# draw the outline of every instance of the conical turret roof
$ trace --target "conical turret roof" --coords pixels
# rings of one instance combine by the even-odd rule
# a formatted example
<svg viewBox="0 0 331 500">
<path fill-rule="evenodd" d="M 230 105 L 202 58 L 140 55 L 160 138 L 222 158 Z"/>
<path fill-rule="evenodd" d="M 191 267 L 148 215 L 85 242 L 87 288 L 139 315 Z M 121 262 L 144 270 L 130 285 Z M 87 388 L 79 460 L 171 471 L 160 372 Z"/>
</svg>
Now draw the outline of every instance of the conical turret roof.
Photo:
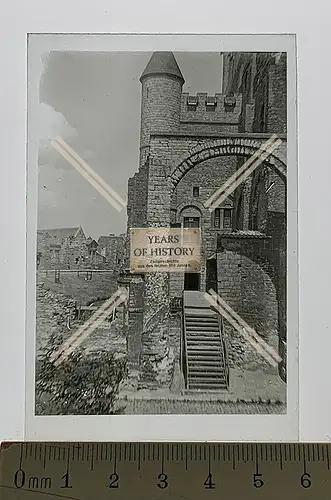
<svg viewBox="0 0 331 500">
<path fill-rule="evenodd" d="M 140 78 L 140 82 L 141 81 L 148 76 L 166 74 L 179 79 L 183 84 L 185 80 L 174 56 L 173 52 L 165 52 L 157 51 L 159 52 L 154 52 L 145 69 Z"/>
</svg>

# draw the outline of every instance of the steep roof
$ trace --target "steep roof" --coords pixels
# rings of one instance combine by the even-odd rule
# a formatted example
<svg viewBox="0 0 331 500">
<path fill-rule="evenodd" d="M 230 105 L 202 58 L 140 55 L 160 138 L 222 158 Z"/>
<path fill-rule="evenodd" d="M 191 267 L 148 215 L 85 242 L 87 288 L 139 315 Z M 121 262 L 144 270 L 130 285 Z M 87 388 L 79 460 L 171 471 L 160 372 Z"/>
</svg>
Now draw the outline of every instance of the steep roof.
<svg viewBox="0 0 331 500">
<path fill-rule="evenodd" d="M 79 231 L 80 230 L 82 230 L 85 237 L 85 234 L 80 225 L 79 227 L 63 228 L 41 229 L 37 230 L 38 234 L 46 234 L 53 238 L 58 239 L 60 239 L 72 236 L 73 237 L 75 237 Z"/>
<path fill-rule="evenodd" d="M 109 236 L 100 236 L 98 240 L 98 244 L 101 246 L 105 245 L 106 247 L 107 245 L 112 238 Z"/>
<path fill-rule="evenodd" d="M 123 234 L 118 235 L 112 234 L 105 236 L 100 236 L 98 240 L 98 244 L 101 246 L 107 246 L 111 241 L 116 240 L 124 239 L 124 238 Z"/>
<path fill-rule="evenodd" d="M 147 65 L 140 78 L 140 82 L 141 81 L 148 76 L 155 75 L 160 75 L 164 74 L 169 75 L 178 79 L 183 83 L 185 81 L 180 69 L 174 56 L 173 52 L 163 52 L 159 51 L 153 53 Z"/>
</svg>

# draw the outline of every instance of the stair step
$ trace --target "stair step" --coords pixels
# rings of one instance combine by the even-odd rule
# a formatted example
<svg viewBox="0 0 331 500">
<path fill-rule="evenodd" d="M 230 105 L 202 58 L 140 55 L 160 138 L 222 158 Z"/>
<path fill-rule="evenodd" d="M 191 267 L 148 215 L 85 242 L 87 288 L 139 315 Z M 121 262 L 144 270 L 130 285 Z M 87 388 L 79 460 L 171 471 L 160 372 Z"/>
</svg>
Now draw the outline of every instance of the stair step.
<svg viewBox="0 0 331 500">
<path fill-rule="evenodd" d="M 208 346 L 195 344 L 193 345 L 188 345 L 187 348 L 188 354 L 192 354 L 197 353 L 197 354 L 202 353 L 209 355 L 209 354 L 213 355 L 220 352 L 220 346 L 217 344 Z"/>
<path fill-rule="evenodd" d="M 207 308 L 201 307 L 203 308 L 188 307 L 184 306 L 184 312 L 186 316 L 195 317 L 197 316 L 202 317 L 210 317 L 217 318 L 217 313 L 216 313 L 209 308 Z"/>
<path fill-rule="evenodd" d="M 192 322 L 185 321 L 187 327 L 192 328 L 218 328 L 218 326 L 219 326 L 217 322 L 213 323 L 208 323 L 197 321 L 190 321 Z"/>
<path fill-rule="evenodd" d="M 197 351 L 198 349 L 196 345 L 188 345 L 187 348 L 188 359 L 191 358 L 191 355 L 201 354 L 205 354 L 209 355 L 209 351 L 215 358 L 222 358 L 221 354 L 219 349 L 212 344 L 201 346 L 200 345 L 199 352 L 197 353 L 191 351 Z"/>
<path fill-rule="evenodd" d="M 219 339 L 221 338 L 220 335 L 219 331 L 211 332 L 201 330 L 194 332 L 186 331 L 186 336 L 188 337 L 192 337 L 194 338 L 201 335 L 203 337 L 216 337 Z"/>
<path fill-rule="evenodd" d="M 219 367 L 219 366 L 223 367 L 223 362 L 218 360 L 213 361 L 208 359 L 206 360 L 198 358 L 200 359 L 196 361 L 194 360 L 188 359 L 188 364 L 189 368 L 194 367 L 198 367 L 202 369 L 206 369 L 210 368 L 211 369 L 214 367 Z"/>
<path fill-rule="evenodd" d="M 187 307 L 184 302 L 184 314 L 186 342 L 187 368 L 187 378 L 188 388 L 197 391 L 222 391 L 227 390 L 226 375 L 226 361 L 223 357 L 223 348 L 219 322 L 219 315 L 209 307 L 205 305 L 199 308 L 199 304 L 192 307 Z"/>
<path fill-rule="evenodd" d="M 193 323 L 191 323 L 185 322 L 185 329 L 194 331 L 195 330 L 199 330 L 199 329 L 208 331 L 209 330 L 219 330 L 219 325 L 215 323 L 216 324 L 206 324 L 197 322 Z"/>
<path fill-rule="evenodd" d="M 187 343 L 187 348 L 190 349 L 203 349 L 210 350 L 208 349 L 217 350 L 215 349 L 220 350 L 220 346 L 219 342 L 211 341 L 192 341 L 188 340 Z"/>
<path fill-rule="evenodd" d="M 207 351 L 210 347 L 215 350 L 216 348 L 221 351 L 221 346 L 219 341 L 210 340 L 199 340 L 195 341 L 190 339 L 187 339 L 187 348 L 200 350 L 201 349 L 207 349 Z"/>
<path fill-rule="evenodd" d="M 186 314 L 185 317 L 186 321 L 191 321 L 189 322 L 196 323 L 194 322 L 199 321 L 202 323 L 218 323 L 218 318 L 215 316 L 206 315 L 208 316 L 202 316 L 200 313 L 199 315 L 195 314 L 191 315 L 192 314 Z"/>
<path fill-rule="evenodd" d="M 220 370 L 209 372 L 211 371 L 190 371 L 189 369 L 188 375 L 189 379 L 192 378 L 210 379 L 221 380 L 225 379 L 225 374 L 224 370 Z"/>
<path fill-rule="evenodd" d="M 192 384 L 190 385 L 189 386 L 189 390 L 203 390 L 204 393 L 206 390 L 215 391 L 226 391 L 227 389 L 227 384 L 211 385 L 201 387 L 199 384 Z"/>
<path fill-rule="evenodd" d="M 195 329 L 197 330 L 186 329 L 186 335 L 192 336 L 201 335 L 205 335 L 216 336 L 219 338 L 220 338 L 220 334 L 219 330 L 213 330 Z"/>
<path fill-rule="evenodd" d="M 219 364 L 212 366 L 189 365 L 189 368 L 188 366 L 190 373 L 191 371 L 193 372 L 198 371 L 203 373 L 207 372 L 212 372 L 214 373 L 224 371 L 224 369 L 223 365 Z"/>
<path fill-rule="evenodd" d="M 207 325 L 219 325 L 219 322 L 217 318 L 208 317 L 204 318 L 198 315 L 193 317 L 194 316 L 187 317 L 186 315 L 184 316 L 186 323 L 194 325 L 196 324 Z"/>
<path fill-rule="evenodd" d="M 187 340 L 198 341 L 202 341 L 202 342 L 206 340 L 206 341 L 211 340 L 221 343 L 219 334 L 200 334 L 202 333 L 198 334 L 199 333 L 191 335 L 192 334 L 190 334 L 186 336 Z"/>
<path fill-rule="evenodd" d="M 206 343 L 213 342 L 211 343 L 216 343 L 220 345 L 220 340 L 219 336 L 211 336 L 207 335 L 203 336 L 195 335 L 197 336 L 187 336 L 187 342 L 195 343 L 199 342 Z"/>
<path fill-rule="evenodd" d="M 191 381 L 191 383 L 196 384 L 202 385 L 204 386 L 209 384 L 209 385 L 213 384 L 217 385 L 218 384 L 225 384 L 226 386 L 225 378 L 217 377 L 204 378 L 200 377 L 189 377 L 188 379 L 189 385 Z"/>
<path fill-rule="evenodd" d="M 192 385 L 198 385 L 202 387 L 200 388 L 204 388 L 207 386 L 212 386 L 210 385 L 217 386 L 225 386 L 227 385 L 225 379 L 204 379 L 194 378 L 190 379 L 191 378 L 188 379 L 189 387 L 192 387 Z"/>
<path fill-rule="evenodd" d="M 202 323 L 208 325 L 209 323 L 212 324 L 218 323 L 218 319 L 213 317 L 214 316 L 200 316 L 202 315 L 196 316 L 186 315 L 185 318 L 189 323 L 195 323 L 197 322 Z"/>
<path fill-rule="evenodd" d="M 205 366 L 224 366 L 222 357 L 210 357 L 212 356 L 200 357 L 194 356 L 189 358 L 188 359 L 188 366 L 194 365 Z"/>
</svg>

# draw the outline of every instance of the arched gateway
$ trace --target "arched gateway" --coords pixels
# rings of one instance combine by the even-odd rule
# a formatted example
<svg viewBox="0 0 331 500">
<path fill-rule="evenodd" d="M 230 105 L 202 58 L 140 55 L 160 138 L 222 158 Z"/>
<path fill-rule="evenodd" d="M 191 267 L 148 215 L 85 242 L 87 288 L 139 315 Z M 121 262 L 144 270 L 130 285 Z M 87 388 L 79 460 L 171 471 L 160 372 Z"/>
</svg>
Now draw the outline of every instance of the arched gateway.
<svg viewBox="0 0 331 500">
<path fill-rule="evenodd" d="M 232 156 L 250 158 L 255 154 L 261 150 L 266 141 L 270 139 L 271 135 L 259 134 L 254 138 L 248 134 L 242 134 L 240 138 L 237 134 L 236 136 L 219 138 L 212 141 L 205 141 L 186 153 L 179 161 L 177 159 L 174 169 L 171 174 L 170 178 L 172 187 L 175 188 L 182 177 L 192 168 L 198 164 L 208 159 L 224 156 Z M 275 151 L 268 156 L 263 162 L 267 166 L 275 170 L 284 182 L 286 178 L 286 165 L 285 160 L 286 150 L 286 146 L 282 145 Z M 282 135 L 280 139 L 286 143 L 286 138 Z M 187 143 L 190 144 L 190 137 L 187 137 Z"/>
</svg>

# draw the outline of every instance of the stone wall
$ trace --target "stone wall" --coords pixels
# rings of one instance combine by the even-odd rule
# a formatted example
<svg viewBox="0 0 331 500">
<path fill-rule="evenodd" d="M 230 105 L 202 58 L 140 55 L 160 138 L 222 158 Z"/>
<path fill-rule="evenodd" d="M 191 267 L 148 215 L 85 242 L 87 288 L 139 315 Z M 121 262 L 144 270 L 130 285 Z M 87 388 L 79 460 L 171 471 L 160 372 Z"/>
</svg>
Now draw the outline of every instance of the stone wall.
<svg viewBox="0 0 331 500">
<path fill-rule="evenodd" d="M 187 93 L 183 93 L 181 101 L 181 110 L 180 119 L 182 123 L 189 122 L 194 122 L 197 126 L 201 122 L 207 122 L 211 123 L 215 122 L 222 126 L 227 125 L 237 125 L 242 108 L 242 95 L 236 95 L 233 97 L 229 97 L 222 94 L 216 94 L 212 96 L 205 93 L 199 93 L 195 96 L 192 96 Z"/>
<path fill-rule="evenodd" d="M 46 284 L 41 282 L 37 285 L 36 294 L 36 348 L 37 356 L 41 356 L 53 348 L 50 342 L 53 337 L 58 337 L 64 340 L 74 333 L 88 318 L 92 314 L 90 311 L 84 319 L 79 321 L 76 316 L 76 301 L 62 293 L 56 292 L 48 289 Z M 126 357 L 126 340 L 123 330 L 123 308 L 119 307 L 116 312 L 114 321 L 105 320 L 93 331 L 81 345 L 84 354 L 88 355 L 102 351 L 111 352 L 117 357 Z"/>
<path fill-rule="evenodd" d="M 261 265 L 254 262 L 245 256 L 228 250 L 218 253 L 217 260 L 218 282 L 218 293 L 234 311 L 270 345 L 278 352 L 278 306 L 276 288 L 270 277 Z M 246 369 L 253 369 L 259 366 L 262 361 L 262 366 L 269 367 L 257 353 L 229 323 L 225 321 L 225 330 L 227 334 L 229 357 L 232 364 Z"/>
<path fill-rule="evenodd" d="M 159 76 L 154 75 L 144 78 L 142 85 L 141 110 L 140 150 L 140 166 L 145 162 L 149 148 L 150 134 L 161 133 L 174 133 L 179 130 L 182 87 L 182 81 L 169 75 L 164 74 Z"/>
<path fill-rule="evenodd" d="M 180 127 L 180 133 L 184 135 L 209 136 L 208 135 L 218 136 L 221 133 L 236 133 L 238 130 L 238 123 L 222 123 L 216 122 L 212 123 L 200 121 L 196 122 L 181 122 Z"/>
<path fill-rule="evenodd" d="M 81 305 L 87 305 L 92 302 L 110 297 L 117 289 L 117 273 L 113 273 L 112 271 L 100 271 L 92 272 L 91 279 L 87 279 L 87 275 L 86 271 L 61 271 L 59 284 L 55 282 L 55 271 L 48 270 L 50 271 L 37 271 L 37 283 L 44 283 L 45 288 L 54 292 L 63 294 L 66 296 L 71 298 Z"/>
<path fill-rule="evenodd" d="M 76 301 L 67 297 L 64 294 L 55 292 L 48 289 L 42 281 L 37 285 L 36 292 L 36 347 L 37 357 L 46 353 L 50 346 L 49 341 L 52 336 L 68 336 L 69 330 L 75 321 Z"/>
<path fill-rule="evenodd" d="M 217 235 L 221 229 L 214 226 L 214 213 L 211 213 L 204 205 L 205 201 L 220 187 L 224 184 L 229 177 L 234 173 L 236 166 L 236 157 L 220 157 L 207 160 L 197 165 L 188 172 L 179 182 L 173 193 L 171 207 L 176 223 L 182 223 L 186 210 L 195 209 L 200 217 L 201 239 L 202 243 L 201 252 L 201 290 L 205 290 L 206 276 L 206 260 L 216 252 Z M 176 296 L 183 287 L 184 274 L 180 274 L 175 276 L 170 276 L 170 281 L 171 285 L 170 292 L 171 296 Z M 220 206 L 220 208 L 228 207 L 232 208 L 233 204 L 232 197 L 224 201 Z M 199 197 L 193 196 L 193 187 L 199 187 Z M 226 232 L 231 229 L 225 229 Z"/>
<path fill-rule="evenodd" d="M 65 237 L 59 241 L 48 237 L 44 235 L 38 235 L 37 252 L 39 255 L 39 262 L 38 269 L 42 270 L 53 269 L 68 269 L 101 268 L 113 269 L 112 264 L 104 258 L 101 254 L 97 253 L 91 255 L 87 244 L 86 243 L 86 237 L 75 238 Z"/>
<path fill-rule="evenodd" d="M 277 133 L 279 134 L 286 133 L 287 129 L 287 77 L 286 54 L 285 52 L 275 64 L 270 65 L 268 73 L 268 100 L 267 123 L 267 130 L 273 133 Z"/>
</svg>

